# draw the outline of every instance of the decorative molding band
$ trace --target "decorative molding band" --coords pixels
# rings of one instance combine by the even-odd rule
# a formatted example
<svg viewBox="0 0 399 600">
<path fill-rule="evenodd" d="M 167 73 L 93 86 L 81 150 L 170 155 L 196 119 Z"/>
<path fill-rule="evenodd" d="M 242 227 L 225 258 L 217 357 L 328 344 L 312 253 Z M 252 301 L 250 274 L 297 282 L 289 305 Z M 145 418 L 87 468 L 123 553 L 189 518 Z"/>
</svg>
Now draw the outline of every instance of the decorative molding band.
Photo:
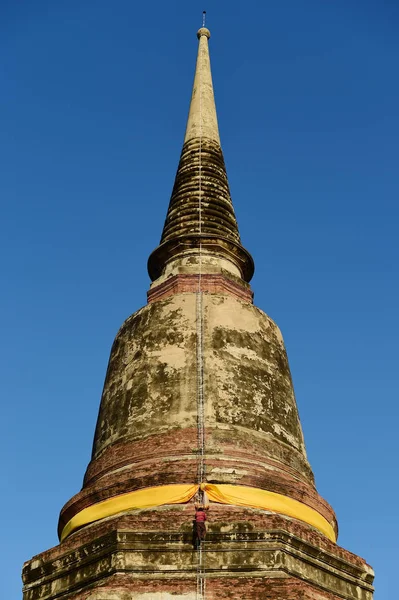
<svg viewBox="0 0 399 600">
<path fill-rule="evenodd" d="M 169 278 L 162 283 L 154 287 L 147 292 L 148 303 L 164 299 L 173 295 L 183 293 L 194 293 L 198 291 L 199 274 L 178 274 Z M 253 303 L 253 292 L 249 287 L 235 282 L 221 274 L 201 274 L 201 291 L 205 293 L 222 294 L 229 294 L 249 303 Z"/>
</svg>

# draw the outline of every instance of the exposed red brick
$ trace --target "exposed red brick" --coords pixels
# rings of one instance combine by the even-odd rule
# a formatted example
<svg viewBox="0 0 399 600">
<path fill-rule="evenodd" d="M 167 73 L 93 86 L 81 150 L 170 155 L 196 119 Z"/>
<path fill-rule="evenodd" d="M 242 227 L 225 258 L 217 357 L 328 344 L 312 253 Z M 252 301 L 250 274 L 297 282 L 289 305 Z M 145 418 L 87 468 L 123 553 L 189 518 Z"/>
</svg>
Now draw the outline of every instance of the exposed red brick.
<svg viewBox="0 0 399 600">
<path fill-rule="evenodd" d="M 70 499 L 61 512 L 59 524 L 59 535 L 68 521 L 76 514 L 88 506 L 117 495 L 144 488 L 162 485 L 184 483 L 191 484 L 197 480 L 197 459 L 193 451 L 197 444 L 195 428 L 187 428 L 137 441 L 110 447 L 89 465 L 83 490 Z M 252 448 L 249 441 L 247 447 L 238 452 L 230 442 L 226 450 L 223 442 L 219 443 L 217 456 L 205 457 L 207 480 L 213 483 L 230 483 L 260 488 L 282 494 L 304 503 L 319 512 L 337 529 L 335 514 L 332 508 L 317 492 L 312 483 L 298 478 L 298 472 L 277 461 L 272 461 L 260 455 L 258 445 Z M 231 473 L 231 464 L 234 464 L 235 473 Z M 130 466 L 125 470 L 119 470 L 124 466 Z"/>
<path fill-rule="evenodd" d="M 253 302 L 253 293 L 248 285 L 238 283 L 220 274 L 204 274 L 200 276 L 197 274 L 178 274 L 169 278 L 160 284 L 150 289 L 147 293 L 147 298 L 149 303 L 166 298 L 175 294 L 188 293 L 194 293 L 198 291 L 200 282 L 200 288 L 202 292 L 214 294 L 229 294 L 239 298 L 247 302 Z"/>
<path fill-rule="evenodd" d="M 173 449 L 173 455 L 190 454 L 197 444 L 197 430 L 193 428 L 184 428 L 165 433 L 161 433 L 131 442 L 124 442 L 111 445 L 106 448 L 100 456 L 90 462 L 84 478 L 84 487 L 91 485 L 99 478 L 105 475 L 112 470 L 119 469 L 127 465 L 138 463 L 144 460 L 159 460 L 170 456 L 170 450 Z M 293 468 L 283 462 L 271 459 L 263 441 L 259 441 L 252 436 L 248 436 L 245 446 L 238 446 L 227 439 L 219 443 L 218 453 L 222 453 L 232 458 L 236 458 L 242 461 L 255 459 L 287 473 L 296 479 L 308 484 L 312 473 L 303 474 L 298 468 Z M 291 448 L 286 450 L 288 456 L 292 458 L 294 452 Z M 205 440 L 208 432 L 211 428 L 206 428 L 205 435 Z M 298 460 L 303 456 L 298 452 Z"/>
</svg>

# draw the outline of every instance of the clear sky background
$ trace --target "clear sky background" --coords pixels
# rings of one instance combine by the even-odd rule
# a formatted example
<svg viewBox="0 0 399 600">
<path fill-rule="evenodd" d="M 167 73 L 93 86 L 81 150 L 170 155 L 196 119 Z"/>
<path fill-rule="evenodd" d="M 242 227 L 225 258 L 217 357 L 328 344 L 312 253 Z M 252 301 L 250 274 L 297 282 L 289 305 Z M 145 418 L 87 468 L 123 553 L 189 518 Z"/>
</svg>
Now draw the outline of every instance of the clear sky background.
<svg viewBox="0 0 399 600">
<path fill-rule="evenodd" d="M 136 2 L 129 0 L 0 1 L 0 7 L 0 258 L 1 266 L 0 359 L 2 403 L 1 551 L 2 555 L 1 599 L 20 598 L 22 562 L 57 543 L 56 528 L 60 507 L 79 490 L 87 464 L 110 347 L 121 322 L 146 302 L 148 255 L 158 244 L 183 140 L 203 8 L 207 8 L 213 74 L 221 134 L 232 194 L 243 242 L 257 263 L 253 284 L 256 304 L 277 322 L 285 336 L 308 453 L 319 491 L 337 511 L 341 545 L 366 558 L 376 571 L 376 600 L 397 597 L 398 511 L 398 273 L 399 3 L 395 0 L 298 0 L 264 1 L 209 0 L 206 5 L 195 0 Z"/>
</svg>

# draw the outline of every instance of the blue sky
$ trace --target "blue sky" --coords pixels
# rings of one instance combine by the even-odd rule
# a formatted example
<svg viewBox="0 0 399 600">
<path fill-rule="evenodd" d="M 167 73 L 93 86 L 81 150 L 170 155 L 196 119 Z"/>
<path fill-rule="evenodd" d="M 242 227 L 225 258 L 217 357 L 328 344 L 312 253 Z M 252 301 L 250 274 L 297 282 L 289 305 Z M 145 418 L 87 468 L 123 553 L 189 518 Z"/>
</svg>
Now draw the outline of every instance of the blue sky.
<svg viewBox="0 0 399 600">
<path fill-rule="evenodd" d="M 254 2 L 210 0 L 206 6 L 195 1 L 144 2 L 89 0 L 14 2 L 0 1 L 0 160 L 1 364 L 3 431 L 0 440 L 3 463 L 1 504 L 3 544 L 1 597 L 20 598 L 20 573 L 23 561 L 57 543 L 56 526 L 60 508 L 79 489 L 90 455 L 92 438 L 111 341 L 123 320 L 144 304 L 149 283 L 145 261 L 159 241 L 184 134 L 202 10 L 207 8 L 213 73 L 222 142 L 243 243 L 253 255 L 257 266 L 253 282 L 256 303 L 278 323 L 285 337 L 309 456 L 320 492 L 336 510 L 340 526 L 339 544 L 366 558 L 376 571 L 376 600 L 396 597 L 397 508 L 398 333 L 398 265 L 399 5 L 395 0 L 362 0 Z"/>
</svg>

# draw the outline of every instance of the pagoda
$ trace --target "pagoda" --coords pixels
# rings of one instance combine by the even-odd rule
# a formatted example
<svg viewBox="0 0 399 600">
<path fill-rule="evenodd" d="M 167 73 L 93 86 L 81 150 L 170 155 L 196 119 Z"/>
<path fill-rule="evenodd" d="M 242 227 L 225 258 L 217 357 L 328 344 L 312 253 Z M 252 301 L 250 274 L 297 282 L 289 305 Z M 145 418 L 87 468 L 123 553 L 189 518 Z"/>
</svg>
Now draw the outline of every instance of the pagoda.
<svg viewBox="0 0 399 600">
<path fill-rule="evenodd" d="M 255 268 L 252 257 L 242 244 L 233 207 L 219 135 L 208 48 L 210 33 L 204 26 L 198 32 L 199 47 L 192 95 L 184 142 L 160 243 L 148 259 L 150 286 L 147 305 L 130 316 L 119 329 L 112 347 L 94 437 L 92 456 L 81 489 L 61 510 L 58 529 L 60 544 L 28 560 L 23 569 L 24 600 L 243 600 L 373 600 L 373 571 L 364 560 L 337 545 L 337 521 L 332 507 L 318 494 L 307 458 L 284 342 L 278 326 L 254 304 L 250 282 Z M 199 527 L 198 514 L 205 515 L 206 523 Z"/>
</svg>

